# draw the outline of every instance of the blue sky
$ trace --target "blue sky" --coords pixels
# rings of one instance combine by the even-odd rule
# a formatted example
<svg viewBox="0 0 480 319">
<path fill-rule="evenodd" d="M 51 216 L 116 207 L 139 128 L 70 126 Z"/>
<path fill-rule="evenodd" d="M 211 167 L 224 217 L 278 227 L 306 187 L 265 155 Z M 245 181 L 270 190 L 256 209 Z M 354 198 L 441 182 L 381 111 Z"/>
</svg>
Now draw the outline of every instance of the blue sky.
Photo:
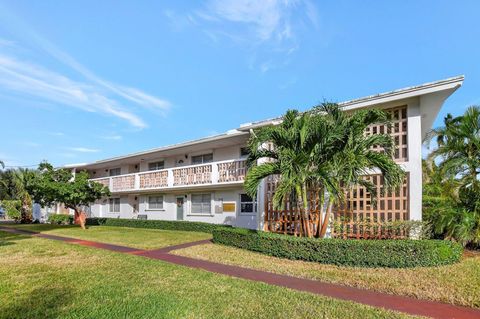
<svg viewBox="0 0 480 319">
<path fill-rule="evenodd" d="M 439 124 L 446 113 L 461 114 L 468 105 L 480 103 L 480 28 L 478 24 L 480 1 L 273 1 L 220 0 L 200 1 L 16 1 L 0 1 L 0 156 L 9 166 L 34 165 L 45 159 L 56 165 L 86 162 L 220 133 L 248 122 L 281 115 L 288 108 L 306 109 L 324 100 L 341 101 L 462 74 L 466 76 L 464 84 L 445 104 L 435 124 Z"/>
</svg>

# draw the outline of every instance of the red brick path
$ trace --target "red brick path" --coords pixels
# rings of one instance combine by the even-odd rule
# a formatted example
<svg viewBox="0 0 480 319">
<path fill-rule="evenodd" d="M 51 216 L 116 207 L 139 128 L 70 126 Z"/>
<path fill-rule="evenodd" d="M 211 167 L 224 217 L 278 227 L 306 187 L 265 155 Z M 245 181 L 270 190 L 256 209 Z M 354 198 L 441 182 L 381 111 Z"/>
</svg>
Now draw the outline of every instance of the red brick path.
<svg viewBox="0 0 480 319">
<path fill-rule="evenodd" d="M 443 303 L 387 294 L 368 290 L 294 277 L 240 267 L 227 265 L 170 254 L 170 251 L 211 242 L 209 240 L 205 240 L 176 245 L 154 250 L 140 250 L 128 247 L 82 240 L 15 229 L 0 226 L 0 230 L 12 233 L 56 240 L 123 253 L 127 253 L 168 262 L 192 268 L 200 269 L 230 276 L 269 284 L 345 300 L 402 312 L 410 314 L 442 319 L 464 319 L 475 318 L 480 319 L 480 309 L 461 307 Z"/>
</svg>

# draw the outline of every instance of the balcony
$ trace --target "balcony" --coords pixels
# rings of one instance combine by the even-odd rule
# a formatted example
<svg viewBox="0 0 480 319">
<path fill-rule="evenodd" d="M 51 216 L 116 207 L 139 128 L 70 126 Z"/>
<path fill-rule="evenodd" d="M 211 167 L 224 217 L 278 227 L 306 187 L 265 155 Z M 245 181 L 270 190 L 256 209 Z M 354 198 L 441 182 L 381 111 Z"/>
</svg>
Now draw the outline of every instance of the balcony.
<svg viewBox="0 0 480 319">
<path fill-rule="evenodd" d="M 112 193 L 119 192 L 166 189 L 171 188 L 179 188 L 192 187 L 204 185 L 218 185 L 239 184 L 243 182 L 246 174 L 246 160 L 230 160 L 228 161 L 222 161 L 205 164 L 187 166 L 151 171 L 102 178 L 92 179 L 91 180 L 102 184 L 108 187 Z"/>
</svg>

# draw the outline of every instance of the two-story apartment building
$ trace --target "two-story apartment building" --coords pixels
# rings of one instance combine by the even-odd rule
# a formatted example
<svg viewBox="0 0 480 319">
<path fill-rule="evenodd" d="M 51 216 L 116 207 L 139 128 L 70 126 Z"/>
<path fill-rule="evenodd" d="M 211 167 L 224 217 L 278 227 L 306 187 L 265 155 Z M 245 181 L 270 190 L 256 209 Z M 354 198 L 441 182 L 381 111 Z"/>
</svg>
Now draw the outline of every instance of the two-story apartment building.
<svg viewBox="0 0 480 319">
<path fill-rule="evenodd" d="M 289 218 L 284 212 L 272 211 L 270 200 L 274 188 L 266 181 L 260 188 L 256 201 L 246 195 L 243 189 L 243 182 L 246 172 L 245 158 L 248 154 L 246 146 L 251 130 L 266 125 L 274 125 L 281 122 L 281 117 L 242 125 L 223 134 L 187 142 L 85 164 L 69 166 L 76 170 L 87 170 L 92 179 L 109 187 L 113 195 L 91 204 L 89 215 L 99 217 L 140 218 L 170 220 L 182 220 L 229 224 L 234 226 L 275 231 L 286 231 L 289 227 Z M 378 198 L 378 204 L 373 208 L 368 194 L 360 188 L 351 191 L 348 195 L 346 208 L 354 215 L 384 220 L 421 220 L 422 213 L 422 142 L 433 123 L 443 103 L 463 82 L 463 76 L 442 80 L 340 103 L 347 112 L 365 108 L 383 108 L 392 115 L 393 129 L 392 133 L 396 144 L 395 160 L 408 172 L 404 187 L 394 194 L 384 194 Z M 371 126 L 368 133 L 372 134 L 385 132 L 382 125 Z M 381 177 L 374 174 L 370 177 L 380 188 L 382 183 Z"/>
</svg>

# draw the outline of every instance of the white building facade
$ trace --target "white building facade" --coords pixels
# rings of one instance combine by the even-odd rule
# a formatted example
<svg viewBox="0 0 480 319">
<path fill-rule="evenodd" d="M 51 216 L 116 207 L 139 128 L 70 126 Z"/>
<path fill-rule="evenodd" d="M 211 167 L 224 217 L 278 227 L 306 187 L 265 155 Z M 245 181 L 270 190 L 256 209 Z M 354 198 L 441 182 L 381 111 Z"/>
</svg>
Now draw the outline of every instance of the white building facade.
<svg viewBox="0 0 480 319">
<path fill-rule="evenodd" d="M 281 118 L 269 120 L 245 124 L 236 129 L 220 135 L 86 164 L 68 166 L 78 171 L 87 170 L 93 180 L 109 187 L 112 196 L 91 204 L 88 214 L 93 217 L 140 219 L 181 220 L 224 224 L 253 229 L 267 229 L 265 224 L 268 205 L 267 188 L 265 182 L 260 188 L 256 200 L 247 196 L 242 186 L 246 172 L 247 143 L 252 129 L 267 125 L 280 124 Z M 359 214 L 375 214 L 387 220 L 400 216 L 402 220 L 422 220 L 422 142 L 437 116 L 444 102 L 463 82 L 463 76 L 447 79 L 340 103 L 347 112 L 365 108 L 381 108 L 392 114 L 393 130 L 392 134 L 396 144 L 395 160 L 404 168 L 408 177 L 400 196 L 381 199 L 381 205 L 374 209 L 368 205 L 370 199 L 360 196 L 361 190 L 351 198 L 349 209 Z M 382 126 L 372 126 L 369 133 L 382 133 Z"/>
</svg>

